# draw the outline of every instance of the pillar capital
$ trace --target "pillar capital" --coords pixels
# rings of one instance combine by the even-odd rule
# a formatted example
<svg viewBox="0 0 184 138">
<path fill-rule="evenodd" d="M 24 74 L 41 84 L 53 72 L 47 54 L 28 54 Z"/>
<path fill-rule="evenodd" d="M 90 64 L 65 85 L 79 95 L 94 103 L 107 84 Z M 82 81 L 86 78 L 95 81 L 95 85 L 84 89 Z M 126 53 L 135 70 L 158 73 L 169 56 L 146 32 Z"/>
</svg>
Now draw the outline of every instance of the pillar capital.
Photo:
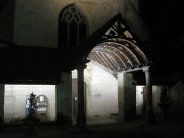
<svg viewBox="0 0 184 138">
<path fill-rule="evenodd" d="M 85 64 L 80 64 L 76 66 L 76 69 L 79 70 L 84 70 L 85 69 L 87 65 Z"/>
<path fill-rule="evenodd" d="M 149 72 L 150 70 L 150 66 L 146 66 L 142 68 L 143 72 Z"/>
<path fill-rule="evenodd" d="M 155 123 L 155 119 L 153 109 L 152 93 L 152 88 L 151 75 L 151 71 L 149 66 L 145 66 L 147 67 L 143 67 L 142 69 L 145 74 L 146 84 L 146 93 L 147 95 L 146 100 L 147 98 L 146 102 L 147 106 L 146 104 L 147 108 L 146 106 L 147 110 L 147 115 L 149 123 Z"/>
<path fill-rule="evenodd" d="M 78 70 L 82 70 L 83 68 L 83 71 L 86 67 L 87 66 L 86 63 L 87 63 L 91 60 L 85 59 L 81 59 L 76 65 L 76 69 Z"/>
</svg>

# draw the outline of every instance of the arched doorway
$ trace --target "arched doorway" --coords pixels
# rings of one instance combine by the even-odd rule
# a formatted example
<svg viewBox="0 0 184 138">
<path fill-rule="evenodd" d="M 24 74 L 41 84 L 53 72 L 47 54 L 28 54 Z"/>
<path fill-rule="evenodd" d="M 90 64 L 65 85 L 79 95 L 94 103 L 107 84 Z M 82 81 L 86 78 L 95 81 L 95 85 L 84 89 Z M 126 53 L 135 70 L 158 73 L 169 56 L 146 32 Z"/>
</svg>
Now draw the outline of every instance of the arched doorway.
<svg viewBox="0 0 184 138">
<path fill-rule="evenodd" d="M 131 31 L 124 21 L 121 16 L 118 16 L 117 18 L 103 33 L 100 40 L 93 48 L 90 52 L 87 58 L 91 61 L 95 62 L 97 65 L 104 66 L 102 67 L 107 69 L 105 70 L 110 70 L 111 74 L 115 76 L 118 82 L 118 114 L 124 118 L 128 118 L 132 117 L 136 115 L 136 87 L 132 85 L 133 78 L 131 72 L 137 71 L 138 70 L 142 70 L 143 67 L 149 66 L 150 62 L 147 57 L 145 53 L 142 49 L 143 49 L 140 45 L 140 43 L 136 36 Z"/>
</svg>

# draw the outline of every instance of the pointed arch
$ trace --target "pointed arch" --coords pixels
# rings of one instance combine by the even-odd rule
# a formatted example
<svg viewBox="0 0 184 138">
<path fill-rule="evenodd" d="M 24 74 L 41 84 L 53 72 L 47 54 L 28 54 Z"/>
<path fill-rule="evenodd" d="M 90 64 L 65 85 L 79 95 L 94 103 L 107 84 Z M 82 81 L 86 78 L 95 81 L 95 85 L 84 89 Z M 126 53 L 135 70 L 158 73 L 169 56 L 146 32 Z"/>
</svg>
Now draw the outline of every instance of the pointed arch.
<svg viewBox="0 0 184 138">
<path fill-rule="evenodd" d="M 59 25 L 58 30 L 58 46 L 59 48 L 64 47 L 76 47 L 80 46 L 83 41 L 87 38 L 88 28 L 88 24 L 87 19 L 83 12 L 75 5 L 77 4 L 71 4 L 67 6 L 62 10 L 61 11 L 59 16 L 58 25 Z"/>
</svg>

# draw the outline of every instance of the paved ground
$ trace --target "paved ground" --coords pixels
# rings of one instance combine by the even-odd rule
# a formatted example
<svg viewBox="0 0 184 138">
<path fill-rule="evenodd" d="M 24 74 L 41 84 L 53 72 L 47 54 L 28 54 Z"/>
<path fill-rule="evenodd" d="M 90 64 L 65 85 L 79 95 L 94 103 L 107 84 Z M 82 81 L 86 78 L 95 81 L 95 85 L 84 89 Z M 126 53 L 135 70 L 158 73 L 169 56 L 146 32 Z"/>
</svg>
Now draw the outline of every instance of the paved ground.
<svg viewBox="0 0 184 138">
<path fill-rule="evenodd" d="M 184 117 L 179 116 L 181 117 L 170 117 L 166 119 L 157 118 L 157 124 L 151 125 L 152 124 L 147 124 L 145 120 L 139 119 L 130 120 L 120 124 L 97 125 L 92 125 L 88 126 L 88 128 L 86 132 L 81 132 L 80 130 L 73 126 L 64 126 L 66 127 L 60 126 L 60 127 L 53 125 L 44 125 L 37 127 L 36 128 L 37 133 L 35 135 L 29 136 L 27 134 L 28 127 L 22 126 L 23 125 L 6 126 L 2 134 L 0 134 L 0 138 L 16 138 L 18 137 L 23 138 L 27 137 L 32 138 L 32 137 L 39 138 L 88 138 L 96 138 L 96 137 L 100 138 L 104 137 L 123 138 L 184 138 Z"/>
</svg>

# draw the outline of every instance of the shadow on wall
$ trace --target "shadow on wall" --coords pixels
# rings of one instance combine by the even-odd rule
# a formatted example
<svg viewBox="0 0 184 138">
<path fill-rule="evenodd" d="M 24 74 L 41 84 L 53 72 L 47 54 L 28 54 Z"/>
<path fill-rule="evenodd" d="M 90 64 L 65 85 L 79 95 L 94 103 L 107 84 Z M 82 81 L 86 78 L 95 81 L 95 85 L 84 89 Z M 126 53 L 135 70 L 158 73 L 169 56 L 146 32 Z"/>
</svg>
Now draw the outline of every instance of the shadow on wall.
<svg viewBox="0 0 184 138">
<path fill-rule="evenodd" d="M 58 125 L 65 125 L 72 124 L 72 122 L 70 118 L 62 114 L 57 114 L 57 118 L 56 123 Z"/>
</svg>

